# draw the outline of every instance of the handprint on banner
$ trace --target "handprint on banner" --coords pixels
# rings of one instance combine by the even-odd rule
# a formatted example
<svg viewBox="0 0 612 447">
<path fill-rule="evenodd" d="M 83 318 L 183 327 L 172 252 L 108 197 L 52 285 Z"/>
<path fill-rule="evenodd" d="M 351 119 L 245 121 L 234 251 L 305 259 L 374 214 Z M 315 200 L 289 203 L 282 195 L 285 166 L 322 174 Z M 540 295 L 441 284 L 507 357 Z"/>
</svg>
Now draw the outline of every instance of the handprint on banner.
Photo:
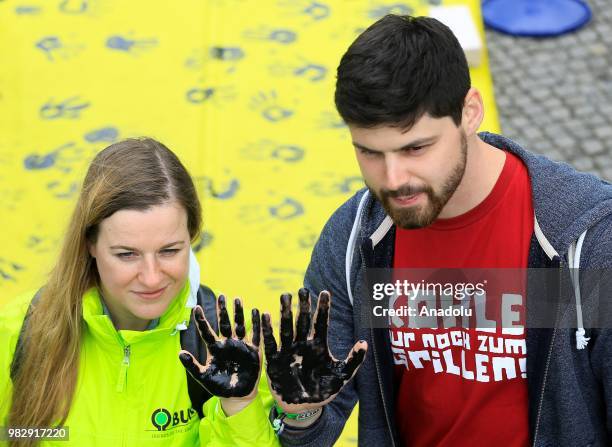
<svg viewBox="0 0 612 447">
<path fill-rule="evenodd" d="M 302 284 L 305 272 L 305 271 L 297 269 L 277 268 L 270 268 L 269 270 L 268 277 L 264 279 L 264 283 L 269 290 L 276 291 L 283 291 L 295 289 L 297 284 L 298 285 Z"/>
<path fill-rule="evenodd" d="M 63 0 L 59 2 L 58 8 L 62 12 L 68 14 L 73 14 L 77 15 L 87 13 L 91 6 L 92 0 Z"/>
<path fill-rule="evenodd" d="M 346 124 L 337 112 L 326 111 L 321 113 L 320 117 L 317 122 L 318 128 L 326 130 L 343 130 L 347 128 Z"/>
<path fill-rule="evenodd" d="M 304 157 L 305 149 L 299 146 L 293 145 L 283 144 L 267 139 L 262 139 L 243 148 L 240 153 L 243 159 L 258 161 L 279 161 L 285 163 L 295 163 L 301 161 Z"/>
<path fill-rule="evenodd" d="M 254 30 L 248 30 L 243 33 L 243 37 L 250 40 L 262 41 L 266 41 L 285 45 L 294 43 L 298 37 L 297 33 L 291 30 L 285 29 L 272 29 L 265 27 L 261 27 Z"/>
<path fill-rule="evenodd" d="M 64 174 L 71 172 L 76 164 L 81 165 L 88 162 L 95 154 L 95 150 L 88 150 L 78 146 L 73 142 L 69 142 L 50 151 L 39 155 L 35 153 L 27 155 L 24 159 L 23 165 L 26 170 L 40 170 L 52 168 L 57 169 Z"/>
<path fill-rule="evenodd" d="M 20 205 L 23 205 L 24 189 L 0 189 L 0 197 L 2 197 L 2 200 L 0 200 L 0 208 L 4 211 L 10 212 L 14 211 L 18 209 Z"/>
<path fill-rule="evenodd" d="M 268 93 L 260 92 L 255 96 L 252 97 L 250 105 L 251 109 L 259 112 L 262 117 L 268 121 L 274 123 L 279 122 L 291 117 L 294 113 L 294 111 L 286 107 L 279 104 L 276 91 L 273 90 Z"/>
<path fill-rule="evenodd" d="M 290 65 L 280 62 L 275 63 L 269 66 L 269 71 L 272 76 L 294 76 L 312 82 L 318 82 L 323 80 L 326 78 L 328 70 L 325 66 L 307 61 L 302 59 L 302 60 L 294 64 Z"/>
<path fill-rule="evenodd" d="M 106 43 L 106 47 L 112 50 L 120 51 L 134 55 L 138 55 L 154 48 L 159 44 L 156 38 L 144 39 L 136 39 L 131 36 L 132 32 L 127 35 L 123 36 L 119 35 L 113 35 L 107 38 Z"/>
<path fill-rule="evenodd" d="M 185 67 L 190 70 L 201 71 L 210 61 L 214 61 L 226 63 L 230 63 L 230 71 L 235 68 L 234 63 L 241 60 L 245 57 L 245 53 L 243 49 L 239 47 L 212 46 L 208 48 L 201 48 L 193 50 L 189 56 L 185 61 Z"/>
<path fill-rule="evenodd" d="M 409 15 L 414 12 L 413 8 L 412 8 L 404 3 L 383 3 L 376 5 L 372 8 L 368 10 L 368 18 L 373 20 L 377 20 L 389 14 L 404 15 Z"/>
<path fill-rule="evenodd" d="M 324 179 L 311 182 L 306 188 L 315 195 L 325 197 L 337 195 L 349 195 L 353 194 L 361 189 L 365 186 L 362 176 L 350 176 L 339 179 L 332 173 L 326 173 Z"/>
<path fill-rule="evenodd" d="M 2 258 L 0 258 L 0 284 L 4 281 L 9 281 L 16 282 L 18 276 L 21 272 L 25 270 L 24 266 L 16 262 Z"/>
<path fill-rule="evenodd" d="M 16 15 L 37 15 L 42 12 L 42 8 L 38 6 L 32 5 L 17 5 L 14 10 Z"/>
<path fill-rule="evenodd" d="M 276 247 L 287 250 L 312 250 L 319 236 L 318 232 L 314 231 L 310 228 L 306 228 L 304 232 L 300 235 L 296 235 L 293 231 L 292 233 L 275 231 L 274 242 Z"/>
<path fill-rule="evenodd" d="M 195 253 L 199 252 L 205 248 L 211 245 L 213 241 L 213 236 L 210 232 L 204 231 L 203 231 L 200 236 L 196 243 L 192 247 Z"/>
<path fill-rule="evenodd" d="M 52 252 L 57 249 L 60 242 L 58 238 L 51 238 L 47 236 L 34 235 L 30 235 L 26 243 L 26 248 L 31 252 L 40 254 Z"/>
<path fill-rule="evenodd" d="M 90 107 L 90 103 L 82 101 L 79 96 L 73 96 L 62 101 L 56 102 L 53 98 L 46 102 L 39 110 L 39 114 L 42 119 L 58 119 L 62 118 L 71 119 L 77 119 L 81 117 L 82 111 Z"/>
<path fill-rule="evenodd" d="M 70 199 L 76 196 L 78 189 L 78 182 L 74 181 L 66 183 L 58 180 L 47 183 L 47 188 L 53 195 L 55 197 L 59 199 Z"/>
<path fill-rule="evenodd" d="M 331 12 L 330 6 L 321 2 L 308 0 L 279 0 L 277 4 L 281 8 L 287 10 L 289 14 L 294 15 L 307 17 L 310 21 L 315 22 L 328 18 Z"/>
<path fill-rule="evenodd" d="M 261 204 L 247 205 L 242 207 L 239 212 L 238 218 L 242 223 L 249 224 L 253 224 L 257 223 L 264 224 L 275 221 L 285 221 L 292 220 L 304 214 L 304 207 L 301 203 L 294 199 L 289 197 L 285 197 L 280 201 L 268 206 Z"/>
<path fill-rule="evenodd" d="M 112 143 L 118 140 L 119 135 L 119 131 L 116 127 L 109 126 L 87 132 L 84 136 L 85 141 L 92 143 L 104 142 L 105 143 Z"/>
<path fill-rule="evenodd" d="M 81 45 L 68 45 L 63 42 L 59 36 L 46 36 L 35 43 L 35 47 L 43 52 L 49 61 L 56 61 L 58 58 L 63 59 L 68 59 L 77 55 L 85 48 Z"/>
<path fill-rule="evenodd" d="M 220 106 L 231 100 L 235 99 L 236 95 L 233 86 L 218 86 L 216 87 L 208 86 L 206 87 L 194 87 L 189 89 L 186 93 L 186 100 L 193 104 L 213 103 L 216 106 Z"/>
<path fill-rule="evenodd" d="M 215 180 L 207 176 L 198 177 L 194 178 L 195 185 L 199 193 L 205 195 L 203 196 L 222 200 L 229 200 L 236 196 L 240 188 L 240 183 L 238 179 L 230 177 L 227 171 L 225 173 L 225 180 L 221 181 Z"/>
</svg>

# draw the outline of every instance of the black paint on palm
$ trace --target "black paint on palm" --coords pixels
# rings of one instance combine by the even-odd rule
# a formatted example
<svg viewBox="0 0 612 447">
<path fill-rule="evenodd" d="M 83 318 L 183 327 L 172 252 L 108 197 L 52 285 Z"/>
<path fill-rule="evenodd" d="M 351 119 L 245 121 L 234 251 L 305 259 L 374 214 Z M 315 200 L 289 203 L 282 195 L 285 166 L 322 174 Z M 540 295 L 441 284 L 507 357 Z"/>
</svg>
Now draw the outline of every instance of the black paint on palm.
<svg viewBox="0 0 612 447">
<path fill-rule="evenodd" d="M 244 341 L 245 332 L 243 308 L 239 299 L 235 299 L 234 306 L 235 337 L 233 334 L 224 296 L 220 295 L 218 299 L 218 309 L 220 337 L 215 334 L 205 317 L 202 309 L 198 306 L 194 309 L 195 319 L 200 335 L 207 347 L 207 363 L 203 366 L 196 362 L 192 356 L 184 352 L 180 354 L 180 360 L 193 377 L 207 390 L 212 394 L 224 398 L 248 396 L 254 389 L 260 373 L 260 359 L 259 355 L 260 333 L 260 315 L 257 309 L 252 309 L 252 326 L 253 330 L 252 343 Z"/>
<path fill-rule="evenodd" d="M 294 404 L 323 402 L 338 393 L 360 365 L 365 357 L 365 349 L 354 350 L 345 361 L 335 360 L 328 351 L 327 334 L 330 305 L 330 294 L 325 291 L 320 294 L 314 319 L 314 332 L 311 338 L 311 315 L 309 291 L 303 288 L 299 290 L 300 308 L 294 335 L 290 293 L 281 295 L 281 317 L 280 332 L 281 348 L 279 352 L 273 333 L 269 315 L 264 314 L 262 324 L 268 375 L 273 389 L 286 403 Z"/>
</svg>

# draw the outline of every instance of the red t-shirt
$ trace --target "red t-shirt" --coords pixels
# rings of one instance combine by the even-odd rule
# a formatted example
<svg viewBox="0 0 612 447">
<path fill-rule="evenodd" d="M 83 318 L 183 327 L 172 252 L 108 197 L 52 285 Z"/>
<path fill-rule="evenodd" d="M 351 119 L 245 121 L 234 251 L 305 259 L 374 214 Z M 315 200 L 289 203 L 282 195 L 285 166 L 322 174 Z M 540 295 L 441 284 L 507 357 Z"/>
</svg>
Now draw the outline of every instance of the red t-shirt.
<svg viewBox="0 0 612 447">
<path fill-rule="evenodd" d="M 525 337 L 522 329 L 512 331 L 501 328 L 499 322 L 495 328 L 479 330 L 474 327 L 451 329 L 439 324 L 437 328 L 390 327 L 396 378 L 396 422 L 403 443 L 412 447 L 427 446 L 527 446 L 529 441 Z M 506 152 L 506 160 L 500 176 L 491 192 L 479 205 L 462 215 L 448 219 L 439 219 L 426 228 L 414 230 L 397 229 L 395 244 L 394 268 L 526 268 L 533 227 L 533 208 L 529 177 L 525 165 L 515 156 Z M 524 274 L 516 283 L 486 290 L 486 315 L 492 320 L 499 320 L 499 309 L 490 309 L 491 298 L 496 294 L 498 304 L 502 293 L 525 294 Z M 524 319 L 524 299 L 519 309 Z"/>
</svg>

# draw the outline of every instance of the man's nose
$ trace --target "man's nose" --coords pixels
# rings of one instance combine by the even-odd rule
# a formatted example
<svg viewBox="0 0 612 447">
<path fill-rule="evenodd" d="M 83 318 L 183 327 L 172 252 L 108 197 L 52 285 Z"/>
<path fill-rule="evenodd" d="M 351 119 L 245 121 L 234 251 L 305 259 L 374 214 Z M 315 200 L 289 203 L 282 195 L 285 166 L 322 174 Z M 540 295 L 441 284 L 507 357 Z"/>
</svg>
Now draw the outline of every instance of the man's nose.
<svg viewBox="0 0 612 447">
<path fill-rule="evenodd" d="M 386 177 L 386 182 L 385 189 L 392 191 L 399 189 L 400 187 L 409 183 L 410 179 L 405 161 L 403 162 L 396 157 L 395 154 L 390 154 L 385 161 Z"/>
</svg>

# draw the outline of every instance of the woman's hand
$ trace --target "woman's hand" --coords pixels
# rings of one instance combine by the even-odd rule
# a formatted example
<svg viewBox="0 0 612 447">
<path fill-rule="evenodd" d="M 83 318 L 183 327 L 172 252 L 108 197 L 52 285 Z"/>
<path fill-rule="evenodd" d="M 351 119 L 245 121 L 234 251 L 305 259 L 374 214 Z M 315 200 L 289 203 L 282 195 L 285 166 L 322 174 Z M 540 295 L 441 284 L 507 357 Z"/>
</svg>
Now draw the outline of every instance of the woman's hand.
<svg viewBox="0 0 612 447">
<path fill-rule="evenodd" d="M 230 416 L 248 405 L 256 395 L 261 366 L 260 341 L 260 317 L 258 309 L 252 309 L 252 336 L 250 341 L 245 340 L 245 335 L 244 317 L 242 305 L 239 299 L 234 300 L 234 331 L 231 325 L 224 296 L 220 295 L 217 302 L 217 307 L 220 335 L 215 334 L 207 320 L 201 307 L 197 305 L 193 310 L 199 333 L 207 348 L 206 365 L 201 365 L 189 351 L 182 350 L 179 355 L 180 360 L 189 373 L 210 393 L 221 398 L 221 404 L 226 415 Z"/>
<path fill-rule="evenodd" d="M 320 293 L 314 318 L 314 325 L 311 325 L 311 307 L 309 291 L 303 287 L 299 292 L 299 313 L 294 333 L 290 294 L 281 294 L 280 352 L 274 337 L 269 314 L 264 314 L 262 324 L 266 358 L 268 379 L 272 393 L 278 404 L 286 413 L 299 413 L 318 408 L 330 402 L 353 376 L 363 361 L 367 350 L 367 344 L 364 340 L 356 343 L 345 360 L 339 361 L 330 354 L 327 342 L 327 335 L 330 304 L 330 293 L 326 291 Z"/>
</svg>

